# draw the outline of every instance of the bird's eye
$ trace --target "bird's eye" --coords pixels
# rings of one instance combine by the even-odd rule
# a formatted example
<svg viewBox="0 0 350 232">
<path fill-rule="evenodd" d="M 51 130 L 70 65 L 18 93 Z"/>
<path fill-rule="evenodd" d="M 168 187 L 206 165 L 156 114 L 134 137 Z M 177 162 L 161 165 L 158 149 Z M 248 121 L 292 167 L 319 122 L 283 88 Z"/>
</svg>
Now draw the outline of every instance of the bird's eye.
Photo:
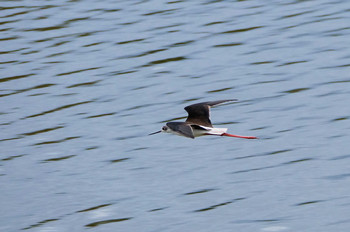
<svg viewBox="0 0 350 232">
<path fill-rule="evenodd" d="M 165 127 L 164 125 L 162 128 L 163 131 L 166 131 L 167 129 L 166 125 Z"/>
</svg>

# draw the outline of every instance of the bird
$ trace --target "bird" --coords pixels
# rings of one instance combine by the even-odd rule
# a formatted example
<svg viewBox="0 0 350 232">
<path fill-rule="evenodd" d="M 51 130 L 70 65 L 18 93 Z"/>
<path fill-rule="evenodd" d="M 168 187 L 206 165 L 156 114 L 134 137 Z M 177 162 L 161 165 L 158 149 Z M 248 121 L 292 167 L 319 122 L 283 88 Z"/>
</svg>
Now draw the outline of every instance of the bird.
<svg viewBox="0 0 350 232">
<path fill-rule="evenodd" d="M 222 100 L 203 102 L 190 105 L 183 108 L 188 112 L 188 116 L 185 122 L 168 122 L 158 131 L 148 134 L 152 135 L 163 132 L 165 133 L 169 133 L 193 139 L 196 137 L 208 135 L 223 136 L 240 138 L 249 139 L 258 139 L 254 136 L 244 136 L 226 133 L 228 129 L 226 128 L 215 128 L 212 124 L 210 118 L 210 108 L 217 105 L 232 101 L 237 101 L 237 99 L 230 99 L 228 100 Z"/>
</svg>

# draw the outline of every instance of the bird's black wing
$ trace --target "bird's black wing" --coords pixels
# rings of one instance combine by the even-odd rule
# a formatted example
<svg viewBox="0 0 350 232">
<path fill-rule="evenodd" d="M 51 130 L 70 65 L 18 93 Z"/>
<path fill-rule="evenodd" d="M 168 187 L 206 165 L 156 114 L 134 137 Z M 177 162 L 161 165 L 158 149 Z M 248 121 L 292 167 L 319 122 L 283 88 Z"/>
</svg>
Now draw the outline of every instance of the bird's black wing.
<svg viewBox="0 0 350 232">
<path fill-rule="evenodd" d="M 165 124 L 169 127 L 169 128 L 177 133 L 186 137 L 194 139 L 195 138 L 193 132 L 193 131 L 190 125 L 189 125 L 184 122 L 169 122 Z"/>
<path fill-rule="evenodd" d="M 188 117 L 187 118 L 186 123 L 193 124 L 201 125 L 203 126 L 212 127 L 212 125 L 210 119 L 210 107 L 226 102 L 230 101 L 234 101 L 236 99 L 232 99 L 228 100 L 222 100 L 206 102 L 199 103 L 191 105 L 188 106 L 184 108 L 188 113 Z"/>
</svg>

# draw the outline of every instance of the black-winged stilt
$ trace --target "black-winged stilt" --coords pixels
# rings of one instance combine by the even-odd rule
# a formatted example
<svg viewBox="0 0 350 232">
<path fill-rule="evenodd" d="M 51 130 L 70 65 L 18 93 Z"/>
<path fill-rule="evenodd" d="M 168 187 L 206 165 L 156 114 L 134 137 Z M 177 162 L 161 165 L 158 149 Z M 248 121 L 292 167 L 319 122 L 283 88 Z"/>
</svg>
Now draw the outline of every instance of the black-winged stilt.
<svg viewBox="0 0 350 232">
<path fill-rule="evenodd" d="M 222 100 L 206 102 L 199 103 L 188 106 L 184 108 L 188 113 L 188 116 L 185 122 L 169 122 L 159 131 L 149 134 L 150 135 L 156 134 L 161 132 L 170 133 L 194 139 L 196 137 L 205 135 L 209 135 L 224 136 L 241 138 L 250 139 L 258 139 L 254 136 L 243 136 L 226 133 L 227 128 L 214 128 L 211 123 L 210 118 L 210 107 L 214 106 L 230 101 L 234 101 L 235 99 L 230 100 Z"/>
</svg>

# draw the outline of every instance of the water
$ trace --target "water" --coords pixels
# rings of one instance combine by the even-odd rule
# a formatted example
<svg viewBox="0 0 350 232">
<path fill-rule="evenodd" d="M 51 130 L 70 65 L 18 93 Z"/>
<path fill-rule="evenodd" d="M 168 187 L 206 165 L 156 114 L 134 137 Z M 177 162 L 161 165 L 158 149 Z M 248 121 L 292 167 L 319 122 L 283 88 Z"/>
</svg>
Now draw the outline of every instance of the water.
<svg viewBox="0 0 350 232">
<path fill-rule="evenodd" d="M 0 164 L 0 231 L 7 231 L 300 231 L 348 231 L 350 227 L 350 173 L 349 134 L 350 52 L 348 39 L 350 32 L 350 4 L 346 1 L 257 1 L 56 1 L 1 1 L 0 102 L 1 149 Z M 236 98 L 240 101 L 212 108 L 212 121 L 216 126 L 229 128 L 229 133 L 258 136 L 261 140 L 250 140 L 216 137 L 201 137 L 194 140 L 166 134 L 146 135 L 159 129 L 167 121 L 184 120 L 186 113 L 182 108 L 196 102 Z"/>
</svg>

